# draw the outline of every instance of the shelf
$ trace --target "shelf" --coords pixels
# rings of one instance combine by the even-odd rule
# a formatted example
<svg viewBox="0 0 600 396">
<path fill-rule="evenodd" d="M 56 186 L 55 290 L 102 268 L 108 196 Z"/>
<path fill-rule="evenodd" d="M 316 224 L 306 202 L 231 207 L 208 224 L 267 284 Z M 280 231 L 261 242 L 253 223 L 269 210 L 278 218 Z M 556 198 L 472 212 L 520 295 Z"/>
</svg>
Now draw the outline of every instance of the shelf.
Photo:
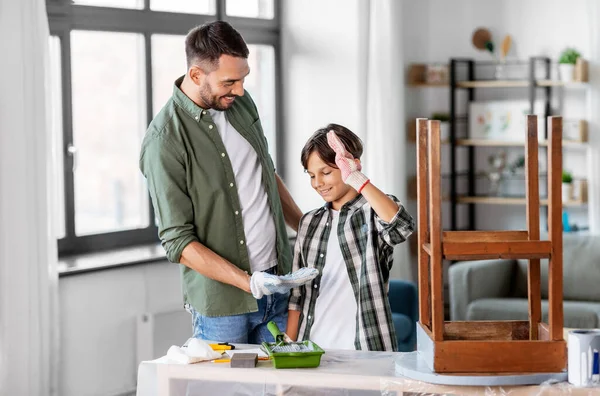
<svg viewBox="0 0 600 396">
<path fill-rule="evenodd" d="M 413 87 L 417 88 L 424 87 L 431 87 L 448 88 L 450 84 L 446 83 L 437 83 L 417 82 L 413 82 L 408 84 L 409 87 Z"/>
<path fill-rule="evenodd" d="M 442 139 L 441 141 L 440 139 L 440 144 L 443 145 L 449 145 L 450 143 L 449 139 Z M 416 139 L 411 138 L 407 141 L 410 143 L 414 144 L 416 143 Z"/>
<path fill-rule="evenodd" d="M 562 143 L 562 147 L 565 148 L 570 148 L 585 149 L 589 148 L 589 146 L 588 142 L 576 141 L 567 140 L 563 140 Z M 548 141 L 544 140 L 539 142 L 539 146 L 542 146 L 547 147 L 548 145 Z M 524 142 L 522 145 L 524 146 Z"/>
<path fill-rule="evenodd" d="M 525 146 L 524 142 L 514 141 L 489 140 L 486 139 L 456 139 L 456 146 L 467 146 L 502 147 L 510 147 L 512 146 L 523 147 Z"/>
<path fill-rule="evenodd" d="M 456 83 L 456 86 L 460 88 L 512 88 L 527 87 L 531 84 L 529 80 L 481 80 L 479 81 L 461 81 Z M 559 80 L 536 80 L 535 84 L 539 87 L 556 87 L 579 88 L 584 88 L 588 87 L 587 82 L 581 81 L 564 82 Z"/>
<path fill-rule="evenodd" d="M 489 196 L 491 197 L 477 196 L 462 196 L 457 199 L 457 204 L 476 204 L 499 205 L 526 205 L 526 199 L 518 197 L 497 197 Z M 586 206 L 588 203 L 580 200 L 571 200 L 573 201 L 563 202 L 563 206 L 568 207 L 579 207 Z M 450 202 L 450 197 L 447 195 L 443 195 L 441 200 L 444 202 Z M 547 199 L 540 200 L 540 206 L 547 206 L 548 204 Z M 408 199 L 417 200 L 416 196 L 412 196 Z"/>
<path fill-rule="evenodd" d="M 486 204 L 509 205 L 526 205 L 526 197 L 508 197 L 486 196 L 462 196 L 457 198 L 457 202 L 463 204 Z M 588 204 L 583 201 L 578 200 L 576 201 L 571 201 L 563 202 L 563 206 L 582 206 Z M 540 201 L 540 206 L 548 206 L 548 199 L 544 199 Z"/>
<path fill-rule="evenodd" d="M 579 88 L 586 88 L 589 86 L 587 82 L 583 81 L 579 81 L 565 82 L 558 80 L 539 80 L 535 83 L 540 87 L 556 87 Z"/>
<path fill-rule="evenodd" d="M 480 81 L 463 81 L 457 82 L 456 86 L 460 88 L 508 88 L 529 87 L 529 80 L 482 80 Z"/>
<path fill-rule="evenodd" d="M 525 147 L 525 142 L 515 141 L 489 140 L 484 139 L 456 139 L 456 146 L 468 146 L 491 147 Z M 567 141 L 563 141 L 562 144 L 563 147 L 572 148 L 579 148 L 584 149 L 589 147 L 588 142 Z M 539 146 L 548 146 L 548 142 L 544 140 L 539 142 Z"/>
</svg>

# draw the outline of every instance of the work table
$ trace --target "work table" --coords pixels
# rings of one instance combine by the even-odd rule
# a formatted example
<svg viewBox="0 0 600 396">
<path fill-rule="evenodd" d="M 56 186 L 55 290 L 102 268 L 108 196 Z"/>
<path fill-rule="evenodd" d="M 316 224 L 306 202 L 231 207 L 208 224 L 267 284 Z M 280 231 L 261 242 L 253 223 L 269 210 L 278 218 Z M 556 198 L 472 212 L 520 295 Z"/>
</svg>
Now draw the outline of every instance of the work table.
<svg viewBox="0 0 600 396">
<path fill-rule="evenodd" d="M 544 395 L 560 395 L 566 392 L 570 395 L 590 395 L 598 389 L 577 389 L 566 383 L 552 385 L 507 387 L 463 387 L 435 385 L 408 379 L 395 373 L 395 360 L 406 353 L 394 352 L 380 352 L 328 350 L 322 357 L 320 367 L 307 369 L 274 369 L 271 361 L 259 361 L 255 368 L 230 368 L 228 363 L 204 362 L 188 365 L 170 363 L 165 357 L 141 363 L 138 370 L 137 396 L 231 395 L 338 395 L 402 395 L 402 391 L 418 394 L 503 395 L 539 395 L 542 390 Z M 257 345 L 239 345 L 239 349 L 257 348 Z"/>
</svg>

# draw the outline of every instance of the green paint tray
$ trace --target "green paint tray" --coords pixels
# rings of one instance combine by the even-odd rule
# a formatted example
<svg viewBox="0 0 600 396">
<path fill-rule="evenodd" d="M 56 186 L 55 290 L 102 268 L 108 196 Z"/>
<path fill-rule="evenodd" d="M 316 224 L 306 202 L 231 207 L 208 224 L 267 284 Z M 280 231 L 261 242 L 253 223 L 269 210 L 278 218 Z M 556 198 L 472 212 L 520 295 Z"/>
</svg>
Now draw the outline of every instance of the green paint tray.
<svg viewBox="0 0 600 396">
<path fill-rule="evenodd" d="M 274 337 L 276 342 L 272 343 L 263 342 L 262 345 L 265 350 L 273 362 L 273 366 L 278 369 L 281 368 L 312 368 L 320 366 L 321 356 L 326 352 L 312 341 L 294 342 L 289 343 L 284 341 L 284 335 L 275 323 L 271 321 L 266 325 Z"/>
</svg>

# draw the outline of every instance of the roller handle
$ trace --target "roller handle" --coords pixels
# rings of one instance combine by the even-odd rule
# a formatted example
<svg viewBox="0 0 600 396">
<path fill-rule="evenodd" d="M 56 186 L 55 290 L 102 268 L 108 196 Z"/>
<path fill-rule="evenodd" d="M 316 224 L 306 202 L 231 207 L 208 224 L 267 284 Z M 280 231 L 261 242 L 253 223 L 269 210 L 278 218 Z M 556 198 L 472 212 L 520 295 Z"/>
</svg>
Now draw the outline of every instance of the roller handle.
<svg viewBox="0 0 600 396">
<path fill-rule="evenodd" d="M 275 339 L 275 340 L 278 343 L 282 342 L 281 343 L 285 341 L 283 332 L 281 332 L 277 325 L 274 321 L 270 321 L 269 323 L 268 321 L 267 327 L 268 329 Z"/>
</svg>

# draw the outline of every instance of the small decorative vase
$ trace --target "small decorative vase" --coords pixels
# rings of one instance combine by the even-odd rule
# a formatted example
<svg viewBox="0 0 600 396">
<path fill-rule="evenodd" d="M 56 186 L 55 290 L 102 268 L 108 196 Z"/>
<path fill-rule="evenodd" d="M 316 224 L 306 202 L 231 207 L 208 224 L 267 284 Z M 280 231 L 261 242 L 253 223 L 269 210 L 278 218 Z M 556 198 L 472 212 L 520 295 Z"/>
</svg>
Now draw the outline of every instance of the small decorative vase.
<svg viewBox="0 0 600 396">
<path fill-rule="evenodd" d="M 496 80 L 503 80 L 507 79 L 507 77 L 506 66 L 504 62 L 498 62 L 497 64 L 496 62 L 494 76 Z"/>
<path fill-rule="evenodd" d="M 576 67 L 572 64 L 559 64 L 559 73 L 561 81 L 566 82 L 572 82 L 574 79 L 574 67 Z"/>
<path fill-rule="evenodd" d="M 571 201 L 573 198 L 573 184 L 571 183 L 562 183 L 562 199 L 563 203 Z"/>
</svg>

